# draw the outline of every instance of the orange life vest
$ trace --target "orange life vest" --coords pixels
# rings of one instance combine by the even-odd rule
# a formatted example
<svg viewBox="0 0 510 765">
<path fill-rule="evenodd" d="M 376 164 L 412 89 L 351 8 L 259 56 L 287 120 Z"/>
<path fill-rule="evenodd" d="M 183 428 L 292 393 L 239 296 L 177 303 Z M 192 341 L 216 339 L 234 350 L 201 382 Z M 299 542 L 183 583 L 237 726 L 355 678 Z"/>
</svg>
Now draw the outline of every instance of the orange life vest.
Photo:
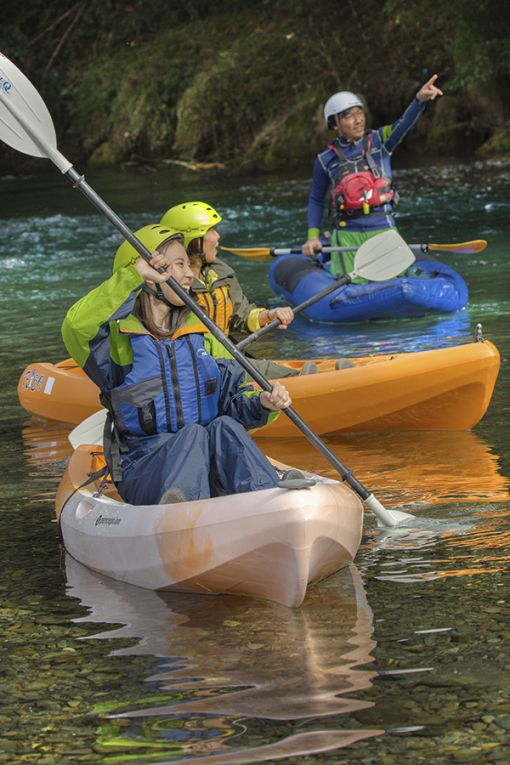
<svg viewBox="0 0 510 765">
<path fill-rule="evenodd" d="M 227 285 L 222 285 L 214 288 L 212 291 L 197 292 L 198 305 L 204 309 L 208 315 L 220 328 L 225 334 L 229 335 L 229 326 L 233 311 L 233 306 Z"/>
</svg>

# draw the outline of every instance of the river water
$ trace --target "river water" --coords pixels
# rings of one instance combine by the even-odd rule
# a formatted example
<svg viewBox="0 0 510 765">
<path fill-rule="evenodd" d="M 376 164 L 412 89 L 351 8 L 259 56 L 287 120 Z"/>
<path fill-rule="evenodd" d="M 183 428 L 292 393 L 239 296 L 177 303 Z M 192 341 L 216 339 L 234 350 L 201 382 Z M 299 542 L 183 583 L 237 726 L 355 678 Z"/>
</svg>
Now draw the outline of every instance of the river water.
<svg viewBox="0 0 510 765">
<path fill-rule="evenodd" d="M 1 505 L 0 642 L 0 763 L 157 763 L 199 760 L 210 764 L 265 761 L 394 765 L 510 762 L 509 558 L 510 554 L 508 413 L 510 401 L 507 359 L 510 352 L 508 256 L 510 247 L 510 164 L 502 162 L 439 163 L 432 160 L 427 167 L 398 170 L 396 177 L 401 195 L 399 228 L 409 242 L 453 242 L 485 237 L 490 245 L 476 256 L 444 255 L 444 260 L 463 275 L 471 288 L 468 309 L 450 316 L 334 327 L 297 319 L 291 329 L 260 341 L 260 355 L 301 358 L 415 350 L 470 342 L 477 322 L 501 351 L 502 367 L 490 409 L 473 432 L 364 434 L 327 439 L 329 445 L 383 501 L 437 522 L 395 535 L 384 534 L 369 517 L 355 566 L 310 589 L 301 610 L 237 597 L 199 597 L 153 593 L 103 579 L 61 555 L 53 515 L 53 500 L 69 451 L 66 427 L 32 420 L 17 402 L 16 383 L 27 363 L 65 358 L 59 327 L 68 306 L 108 275 L 120 237 L 58 171 L 1 179 L 0 304 L 2 363 Z M 88 173 L 87 180 L 134 229 L 157 219 L 171 205 L 196 198 L 211 202 L 223 215 L 222 240 L 227 246 L 298 245 L 302 240 L 309 180 L 305 172 L 293 177 L 199 174 L 170 167 L 133 167 Z M 270 440 L 267 453 L 285 462 L 327 473 L 330 466 L 303 439 Z M 267 265 L 228 256 L 252 301 L 266 305 L 273 298 L 266 279 Z"/>
</svg>

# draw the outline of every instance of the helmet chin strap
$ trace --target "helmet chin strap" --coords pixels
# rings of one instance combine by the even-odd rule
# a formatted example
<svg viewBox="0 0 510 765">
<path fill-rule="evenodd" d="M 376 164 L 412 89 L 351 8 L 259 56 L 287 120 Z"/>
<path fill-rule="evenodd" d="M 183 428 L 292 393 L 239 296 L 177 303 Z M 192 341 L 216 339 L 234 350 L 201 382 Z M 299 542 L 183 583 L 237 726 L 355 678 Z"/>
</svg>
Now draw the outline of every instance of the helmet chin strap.
<svg viewBox="0 0 510 765">
<path fill-rule="evenodd" d="M 204 238 L 202 235 L 199 240 L 199 250 L 196 254 L 204 265 L 206 262 L 206 255 L 204 251 Z"/>
<path fill-rule="evenodd" d="M 151 295 L 162 302 L 168 307 L 172 309 L 177 308 L 173 304 L 169 302 L 167 298 L 165 297 L 163 292 L 159 283 L 157 282 L 155 290 L 151 288 L 146 284 L 143 285 L 142 290 Z"/>
</svg>

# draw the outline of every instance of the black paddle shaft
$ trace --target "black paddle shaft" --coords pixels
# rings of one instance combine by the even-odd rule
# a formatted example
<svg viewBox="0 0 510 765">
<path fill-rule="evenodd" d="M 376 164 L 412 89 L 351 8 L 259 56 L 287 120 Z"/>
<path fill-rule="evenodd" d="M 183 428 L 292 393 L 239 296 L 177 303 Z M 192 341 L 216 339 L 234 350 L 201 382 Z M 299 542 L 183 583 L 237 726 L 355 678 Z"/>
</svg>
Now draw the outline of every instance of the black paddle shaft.
<svg viewBox="0 0 510 765">
<path fill-rule="evenodd" d="M 270 383 L 213 321 L 193 300 L 190 296 L 174 278 L 170 277 L 167 283 L 183 302 L 200 320 L 209 330 L 214 337 L 220 342 L 259 385 L 262 389 L 268 392 L 273 391 Z M 342 463 L 337 457 L 318 436 L 290 406 L 282 410 L 285 414 L 329 462 L 339 474 L 364 501 L 372 495 Z M 116 228 L 141 256 L 149 262 L 151 258 L 151 253 L 136 237 L 126 225 L 96 193 L 73 167 L 65 173 L 73 183 Z"/>
<path fill-rule="evenodd" d="M 334 282 L 293 309 L 294 315 L 298 314 L 306 309 L 324 297 L 325 297 L 340 287 L 352 282 L 351 276 L 346 275 L 334 280 Z M 237 344 L 237 349 L 242 350 L 265 335 L 278 327 L 281 323 L 279 319 L 275 319 Z"/>
</svg>

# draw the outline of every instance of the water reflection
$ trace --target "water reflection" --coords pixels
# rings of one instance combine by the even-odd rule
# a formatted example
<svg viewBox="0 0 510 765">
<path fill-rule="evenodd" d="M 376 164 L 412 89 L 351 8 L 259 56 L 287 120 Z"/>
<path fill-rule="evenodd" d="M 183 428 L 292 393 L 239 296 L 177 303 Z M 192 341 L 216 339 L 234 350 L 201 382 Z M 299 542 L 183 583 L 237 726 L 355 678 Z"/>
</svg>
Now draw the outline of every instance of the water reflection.
<svg viewBox="0 0 510 765">
<path fill-rule="evenodd" d="M 454 431 L 426 432 L 383 432 L 375 434 L 356 434 L 324 438 L 327 444 L 342 461 L 355 472 L 360 481 L 382 496 L 389 505 L 409 503 L 439 504 L 457 502 L 504 502 L 510 499 L 508 477 L 501 474 L 498 456 L 484 438 L 470 431 Z M 22 431 L 25 457 L 30 469 L 29 475 L 56 480 L 60 478 L 66 460 L 72 450 L 67 437 L 73 426 L 48 423 L 32 418 L 25 425 Z M 283 438 L 279 439 L 265 439 L 261 446 L 268 456 L 301 469 L 332 477 L 337 477 L 332 467 L 305 438 Z"/>
<path fill-rule="evenodd" d="M 95 639 L 140 638 L 138 645 L 116 651 L 115 655 L 157 656 L 160 660 L 156 672 L 147 679 L 151 695 L 126 711 L 122 705 L 111 718 L 113 727 L 123 724 L 124 738 L 141 742 L 151 738 L 179 740 L 184 756 L 217 753 L 213 762 L 228 762 L 236 754 L 230 751 L 234 747 L 243 749 L 243 761 L 327 751 L 382 732 L 361 727 L 347 715 L 374 705 L 350 695 L 370 687 L 374 672 L 360 667 L 372 661 L 372 615 L 356 568 L 345 569 L 319 585 L 310 587 L 302 608 L 291 610 L 270 602 L 232 596 L 214 597 L 151 592 L 99 576 L 66 556 L 68 593 L 90 609 L 90 614 L 77 621 L 123 624 L 120 628 L 90 636 Z M 255 718 L 266 722 L 265 734 L 250 738 L 249 725 L 239 727 L 239 718 Z M 269 721 L 302 720 L 294 726 L 266 726 Z M 323 723 L 324 729 L 317 730 L 317 718 L 329 718 Z M 118 737 L 119 729 L 111 730 L 112 737 Z M 107 747 L 107 739 L 103 736 L 102 745 Z M 312 723 L 313 733 L 306 728 Z"/>
<path fill-rule="evenodd" d="M 396 321 L 376 321 L 353 324 L 339 324 L 315 323 L 301 316 L 297 317 L 283 337 L 279 335 L 259 341 L 252 351 L 259 355 L 272 357 L 280 352 L 279 347 L 283 341 L 287 344 L 295 343 L 306 346 L 312 356 L 358 356 L 388 354 L 436 349 L 463 344 L 472 340 L 476 323 L 481 320 L 480 313 L 466 308 L 456 314 L 440 317 L 427 316 L 410 320 L 402 319 Z M 277 305 L 282 303 L 282 298 L 273 298 L 270 303 Z"/>
<path fill-rule="evenodd" d="M 376 321 L 352 324 L 338 324 L 316 323 L 298 315 L 287 331 L 274 333 L 263 338 L 249 350 L 260 357 L 275 358 L 352 357 L 431 350 L 459 345 L 472 341 L 476 324 L 484 319 L 482 312 L 468 307 L 456 314 L 442 317 L 426 317 L 393 321 Z M 269 303 L 275 305 L 282 304 L 281 298 L 267 297 Z M 238 265 L 231 262 L 238 272 Z"/>
<path fill-rule="evenodd" d="M 393 432 L 370 434 L 357 434 L 323 438 L 330 448 L 356 475 L 359 480 L 390 506 L 397 504 L 421 503 L 425 506 L 456 502 L 503 502 L 509 499 L 509 479 L 500 472 L 499 459 L 485 439 L 470 431 L 446 432 Z M 262 445 L 266 454 L 302 469 L 333 477 L 335 473 L 326 460 L 303 438 L 288 438 L 276 440 L 266 439 Z"/>
<path fill-rule="evenodd" d="M 73 450 L 67 437 L 74 426 L 57 423 L 51 423 L 33 418 L 24 425 L 22 432 L 24 447 L 24 453 L 29 467 L 39 469 L 53 464 L 56 468 L 62 467 Z"/>
</svg>

